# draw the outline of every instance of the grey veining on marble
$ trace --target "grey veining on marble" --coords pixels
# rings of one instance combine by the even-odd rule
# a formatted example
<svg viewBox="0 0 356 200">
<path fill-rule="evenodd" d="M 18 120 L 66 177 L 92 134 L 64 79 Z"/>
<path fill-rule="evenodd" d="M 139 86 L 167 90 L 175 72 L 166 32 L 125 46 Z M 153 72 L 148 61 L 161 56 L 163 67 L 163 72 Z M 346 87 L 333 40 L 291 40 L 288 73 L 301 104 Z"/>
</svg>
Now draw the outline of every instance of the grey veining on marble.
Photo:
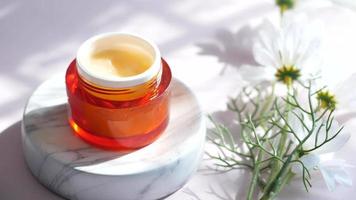
<svg viewBox="0 0 356 200">
<path fill-rule="evenodd" d="M 184 84 L 177 80 L 172 81 L 172 93 L 169 125 L 157 141 L 141 149 L 131 152 L 123 152 L 107 151 L 93 147 L 74 135 L 67 121 L 67 100 L 64 83 L 64 75 L 59 75 L 43 83 L 31 96 L 25 110 L 22 125 L 22 131 L 23 147 L 26 161 L 34 176 L 45 186 L 56 193 L 66 198 L 74 200 L 109 200 L 113 199 L 128 200 L 149 200 L 162 198 L 169 195 L 182 187 L 196 170 L 201 160 L 205 138 L 205 127 L 204 118 L 196 99 L 192 93 Z"/>
</svg>

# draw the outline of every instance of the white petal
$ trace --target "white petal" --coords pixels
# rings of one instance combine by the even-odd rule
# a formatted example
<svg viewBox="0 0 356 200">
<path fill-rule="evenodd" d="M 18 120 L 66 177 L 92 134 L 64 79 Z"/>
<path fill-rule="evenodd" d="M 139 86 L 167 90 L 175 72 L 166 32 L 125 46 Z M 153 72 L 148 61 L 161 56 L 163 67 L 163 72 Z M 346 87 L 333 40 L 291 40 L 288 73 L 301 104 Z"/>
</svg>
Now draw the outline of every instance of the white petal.
<svg viewBox="0 0 356 200">
<path fill-rule="evenodd" d="M 301 38 L 300 37 L 299 31 L 297 26 L 290 26 L 284 30 L 284 34 L 283 39 L 284 37 L 283 46 L 283 56 L 284 64 L 288 66 L 294 66 L 295 64 L 295 60 L 293 59 L 297 56 L 294 55 L 297 53 L 299 42 Z"/>
<path fill-rule="evenodd" d="M 337 107 L 343 109 L 353 108 L 356 107 L 356 96 L 354 92 L 349 92 L 354 90 L 354 86 L 356 83 L 356 73 L 352 73 L 345 81 L 339 82 L 333 90 L 334 94 L 335 93 L 337 100 Z"/>
<path fill-rule="evenodd" d="M 328 167 L 341 167 L 346 169 L 347 168 L 355 168 L 355 166 L 347 163 L 345 160 L 341 159 L 334 159 L 335 155 L 334 153 L 330 153 L 328 154 L 324 154 L 319 156 L 319 157 L 321 160 L 322 165 Z"/>
<path fill-rule="evenodd" d="M 273 67 L 277 65 L 277 63 L 275 59 L 271 53 L 272 52 L 268 52 L 268 50 L 263 48 L 260 44 L 255 44 L 253 48 L 253 52 L 255 60 L 260 64 L 265 67 L 268 66 L 273 66 Z"/>
<path fill-rule="evenodd" d="M 253 53 L 256 61 L 260 64 L 264 66 L 272 66 L 275 68 L 281 67 L 280 63 L 279 48 L 279 43 L 280 35 L 279 31 L 276 26 L 275 26 L 270 22 L 266 20 L 262 23 L 262 24 L 259 29 L 260 29 L 258 40 L 255 41 L 255 45 L 253 47 Z"/>
<path fill-rule="evenodd" d="M 335 164 L 333 165 L 321 163 L 319 167 L 325 182 L 329 190 L 333 192 L 336 187 L 336 184 L 339 184 L 345 186 L 352 186 L 352 180 L 345 168 L 342 164 L 344 163 L 337 160 L 335 160 Z M 338 163 L 340 164 L 336 164 L 336 162 Z"/>
<path fill-rule="evenodd" d="M 266 20 L 264 20 L 262 24 L 259 29 L 260 29 L 259 34 L 259 41 L 262 47 L 268 50 L 269 51 L 273 51 L 273 45 L 276 40 L 276 38 L 279 34 L 279 31 L 277 27 L 273 25 L 270 21 Z"/>
<path fill-rule="evenodd" d="M 300 158 L 300 161 L 303 162 L 304 166 L 309 170 L 314 168 L 318 166 L 320 162 L 320 159 L 318 155 L 314 154 L 308 154 Z M 293 172 L 298 175 L 302 175 L 303 169 L 301 164 L 299 163 L 293 163 L 291 168 L 292 172 Z"/>
<path fill-rule="evenodd" d="M 334 3 L 339 4 L 346 7 L 356 10 L 356 2 L 353 0 L 332 0 Z"/>
<path fill-rule="evenodd" d="M 310 73 L 317 70 L 317 69 L 320 64 L 318 58 L 320 57 L 318 51 L 320 49 L 320 45 L 321 45 L 319 40 L 313 40 L 315 41 L 311 41 L 307 47 L 300 52 L 298 52 L 298 56 L 296 56 L 295 60 L 295 64 L 298 68 L 303 69 L 303 72 L 306 73 Z M 313 68 L 315 69 L 310 69 Z"/>
<path fill-rule="evenodd" d="M 317 69 L 319 57 L 321 38 L 320 34 L 323 27 L 320 22 L 315 20 L 311 21 L 304 15 L 297 15 L 292 12 L 288 12 L 288 17 L 284 17 L 282 21 L 283 44 L 282 51 L 283 61 L 285 65 L 293 65 L 301 69 L 303 68 L 302 74 L 310 73 Z M 309 68 L 305 71 L 304 68 Z"/>
<path fill-rule="evenodd" d="M 312 154 L 308 154 L 300 158 L 300 159 L 304 164 L 307 169 L 311 169 L 315 167 L 317 167 L 320 162 L 320 157 L 318 155 L 314 154 L 310 153 Z"/>
<path fill-rule="evenodd" d="M 320 168 L 320 171 L 323 177 L 329 191 L 334 191 L 334 190 L 336 187 L 336 181 L 334 180 L 332 172 L 330 172 L 330 171 L 323 168 Z"/>
</svg>

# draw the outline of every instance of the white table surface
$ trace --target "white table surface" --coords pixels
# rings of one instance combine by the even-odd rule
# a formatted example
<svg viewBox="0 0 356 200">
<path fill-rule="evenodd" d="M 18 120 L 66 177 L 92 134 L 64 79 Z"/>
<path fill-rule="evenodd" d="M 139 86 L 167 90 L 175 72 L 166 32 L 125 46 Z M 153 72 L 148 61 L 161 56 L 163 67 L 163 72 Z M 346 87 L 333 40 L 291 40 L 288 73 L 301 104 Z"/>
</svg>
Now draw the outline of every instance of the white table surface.
<svg viewBox="0 0 356 200">
<path fill-rule="evenodd" d="M 44 0 L 0 0 L 0 170 L 0 199 L 44 199 L 48 200 L 63 199 L 48 191 L 35 180 L 27 169 L 24 163 L 20 137 L 20 124 L 23 108 L 28 97 L 37 86 L 52 75 L 65 70 L 74 56 L 79 45 L 86 39 L 95 34 L 111 31 L 128 31 L 147 36 L 157 42 L 163 55 L 172 67 L 173 74 L 192 88 L 206 113 L 217 113 L 224 110 L 227 97 L 237 92 L 242 82 L 237 69 L 239 64 L 248 62 L 249 52 L 242 48 L 236 50 L 237 59 L 231 51 L 221 55 L 220 58 L 229 62 L 230 66 L 223 75 L 218 75 L 223 66 L 215 56 L 207 56 L 197 55 L 200 50 L 197 44 L 212 41 L 217 35 L 223 35 L 223 40 L 228 41 L 228 35 L 237 32 L 246 25 L 256 26 L 264 17 L 274 18 L 278 17 L 278 11 L 273 4 L 274 0 L 159 0 L 95 1 L 79 0 L 75 1 L 63 0 L 48 1 Z M 332 84 L 342 81 L 350 74 L 356 71 L 355 53 L 356 41 L 356 12 L 339 6 L 335 6 L 324 0 L 313 0 L 317 3 L 305 8 L 310 16 L 326 22 L 327 28 L 325 34 L 325 61 L 324 76 Z M 198 173 L 179 191 L 168 198 L 170 200 L 199 200 L 238 199 L 243 195 L 248 177 L 243 171 L 235 171 L 225 174 L 214 173 L 205 170 L 207 164 L 204 160 Z M 320 177 L 312 179 L 313 187 L 309 195 L 305 193 L 300 182 L 292 183 L 281 195 L 280 199 L 333 199 L 348 199 L 356 194 L 356 170 L 352 169 L 351 174 L 355 183 L 352 188 L 338 188 L 332 193 L 327 191 Z M 356 166 L 356 157 L 352 155 L 356 150 L 356 135 L 337 155 Z M 351 116 L 347 118 L 347 129 L 355 133 L 356 122 Z M 237 40 L 244 42 L 249 34 L 239 34 Z"/>
</svg>

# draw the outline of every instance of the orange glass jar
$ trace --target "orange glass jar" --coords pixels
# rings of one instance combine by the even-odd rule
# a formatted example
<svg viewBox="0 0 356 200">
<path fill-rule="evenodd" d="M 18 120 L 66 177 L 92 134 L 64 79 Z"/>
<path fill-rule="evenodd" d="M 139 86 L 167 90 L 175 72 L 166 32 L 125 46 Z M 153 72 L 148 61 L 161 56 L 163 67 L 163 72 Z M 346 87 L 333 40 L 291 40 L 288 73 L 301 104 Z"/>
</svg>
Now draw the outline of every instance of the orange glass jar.
<svg viewBox="0 0 356 200">
<path fill-rule="evenodd" d="M 153 142 L 163 132 L 167 125 L 169 120 L 169 104 L 171 75 L 171 71 L 167 63 L 162 59 L 156 46 L 146 40 L 134 35 L 118 33 L 112 33 L 97 36 L 88 40 L 79 48 L 77 58 L 69 65 L 66 75 L 66 84 L 69 108 L 69 122 L 75 133 L 84 140 L 99 147 L 118 150 L 135 149 L 145 146 Z M 119 52 L 125 51 L 126 45 L 132 46 L 132 48 L 140 48 L 153 58 L 149 65 L 145 70 L 128 74 L 126 68 L 131 66 L 125 66 L 120 69 L 115 69 L 125 76 L 111 76 L 110 72 L 105 78 L 105 73 L 96 73 L 95 69 L 100 71 L 102 66 L 95 66 L 91 69 L 87 66 L 93 63 L 87 57 L 97 52 L 101 52 L 124 45 L 124 49 Z M 135 54 L 124 54 L 133 57 L 132 62 L 135 63 L 138 58 Z M 109 54 L 109 58 L 104 58 L 110 60 L 112 56 Z M 103 62 L 100 60 L 99 64 Z"/>
</svg>

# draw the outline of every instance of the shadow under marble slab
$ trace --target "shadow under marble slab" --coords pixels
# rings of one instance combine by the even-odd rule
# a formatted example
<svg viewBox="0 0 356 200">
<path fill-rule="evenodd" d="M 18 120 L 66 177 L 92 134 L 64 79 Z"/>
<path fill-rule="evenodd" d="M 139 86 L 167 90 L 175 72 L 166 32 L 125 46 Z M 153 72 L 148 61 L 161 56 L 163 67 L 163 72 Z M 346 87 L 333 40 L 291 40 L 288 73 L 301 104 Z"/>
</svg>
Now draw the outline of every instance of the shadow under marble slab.
<svg viewBox="0 0 356 200">
<path fill-rule="evenodd" d="M 0 160 L 1 158 L 0 167 L 0 199 L 9 200 L 35 199 L 38 200 L 64 200 L 60 197 L 48 190 L 37 181 L 32 175 L 25 163 L 23 151 L 21 143 L 21 122 L 16 122 L 1 133 L 0 134 Z"/>
</svg>

